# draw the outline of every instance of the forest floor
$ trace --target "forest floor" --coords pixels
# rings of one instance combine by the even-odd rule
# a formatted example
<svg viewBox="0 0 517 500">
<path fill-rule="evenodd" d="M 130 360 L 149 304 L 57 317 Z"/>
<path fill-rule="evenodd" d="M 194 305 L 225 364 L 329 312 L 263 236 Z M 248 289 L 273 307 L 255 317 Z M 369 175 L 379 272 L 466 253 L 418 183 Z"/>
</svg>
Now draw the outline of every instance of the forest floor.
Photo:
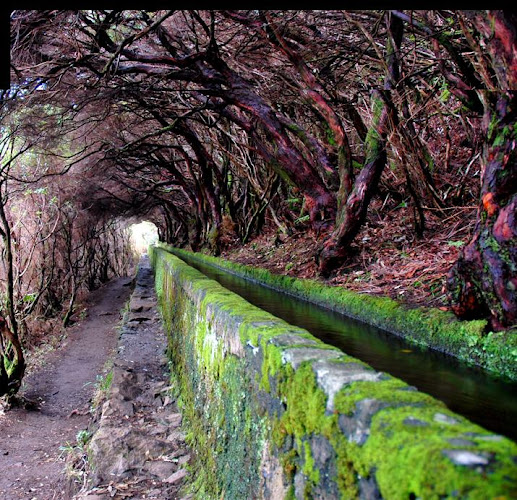
<svg viewBox="0 0 517 500">
<path fill-rule="evenodd" d="M 221 257 L 239 263 L 265 268 L 275 273 L 324 281 L 327 285 L 339 286 L 361 293 L 388 296 L 410 306 L 430 306 L 449 309 L 446 293 L 446 282 L 447 274 L 457 259 L 461 249 L 470 239 L 474 224 L 475 207 L 456 208 L 451 215 L 429 211 L 426 215 L 427 228 L 421 238 L 416 237 L 407 208 L 394 209 L 381 215 L 377 202 L 372 204 L 368 220 L 352 245 L 350 259 L 326 280 L 319 277 L 315 257 L 327 235 L 303 227 L 286 236 L 273 228 L 242 246 L 227 240 L 227 250 L 222 252 Z"/>
<path fill-rule="evenodd" d="M 70 444 L 77 444 L 77 434 L 87 427 L 90 416 L 89 409 L 98 378 L 117 345 L 118 335 L 117 330 L 121 317 L 121 310 L 131 294 L 132 278 L 120 278 L 112 281 L 89 295 L 86 299 L 81 319 L 74 325 L 66 330 L 66 338 L 53 339 L 55 344 L 61 341 L 58 349 L 40 351 L 39 355 L 28 355 L 28 370 L 19 394 L 34 403 L 34 407 L 23 406 L 0 410 L 0 498 L 4 500 L 28 499 L 33 500 L 60 500 L 68 498 L 66 491 L 66 477 L 64 473 L 66 456 L 64 449 Z M 52 343 L 47 339 L 46 347 Z"/>
</svg>

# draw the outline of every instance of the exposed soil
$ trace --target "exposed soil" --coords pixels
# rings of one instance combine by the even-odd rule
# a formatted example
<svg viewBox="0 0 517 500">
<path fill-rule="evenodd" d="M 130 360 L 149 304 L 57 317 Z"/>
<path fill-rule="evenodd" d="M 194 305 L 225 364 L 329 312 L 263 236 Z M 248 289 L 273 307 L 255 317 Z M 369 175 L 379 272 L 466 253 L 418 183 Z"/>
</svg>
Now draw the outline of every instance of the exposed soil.
<svg viewBox="0 0 517 500">
<path fill-rule="evenodd" d="M 77 433 L 87 427 L 90 416 L 89 409 L 98 376 L 117 345 L 118 336 L 117 327 L 121 318 L 120 312 L 131 293 L 132 278 L 118 278 L 90 294 L 86 302 L 87 317 L 68 329 L 68 335 L 63 345 L 45 357 L 43 365 L 30 371 L 25 378 L 20 394 L 35 403 L 36 408 L 16 407 L 0 413 L 0 497 L 4 500 L 26 499 L 37 500 L 66 500 L 66 478 L 64 473 L 66 453 L 60 448 L 70 443 L 75 444 Z"/>
</svg>

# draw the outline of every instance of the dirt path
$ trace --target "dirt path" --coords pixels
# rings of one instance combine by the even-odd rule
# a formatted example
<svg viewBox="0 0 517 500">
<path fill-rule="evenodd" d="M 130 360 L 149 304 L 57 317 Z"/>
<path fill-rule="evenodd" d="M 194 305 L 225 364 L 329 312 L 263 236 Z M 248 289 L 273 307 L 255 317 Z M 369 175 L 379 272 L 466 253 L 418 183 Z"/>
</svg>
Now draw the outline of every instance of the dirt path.
<svg viewBox="0 0 517 500">
<path fill-rule="evenodd" d="M 148 257 L 144 254 L 140 261 L 134 289 L 120 331 L 117 351 L 112 360 L 111 381 L 109 388 L 97 396 L 98 403 L 88 428 L 89 440 L 87 448 L 88 461 L 84 462 L 84 453 L 80 452 L 74 463 L 74 482 L 71 488 L 71 499 L 76 500 L 141 500 L 190 500 L 193 494 L 185 493 L 191 484 L 189 474 L 191 456 L 182 424 L 183 418 L 177 403 L 178 390 L 174 376 L 171 380 L 169 360 L 166 355 L 167 338 L 157 306 L 157 298 L 154 288 L 154 278 Z"/>
<path fill-rule="evenodd" d="M 94 392 L 97 375 L 101 373 L 104 365 L 117 346 L 118 336 L 117 327 L 120 320 L 120 312 L 131 293 L 131 278 L 118 278 L 91 294 L 87 307 L 88 315 L 84 320 L 71 328 L 65 347 L 51 354 L 42 368 L 26 377 L 22 389 L 22 394 L 34 401 L 40 402 L 40 410 L 13 409 L 0 416 L 0 500 L 26 499 L 33 500 L 66 500 L 64 471 L 65 455 L 60 448 L 68 442 L 75 444 L 77 432 L 88 426 L 90 400 Z"/>
</svg>

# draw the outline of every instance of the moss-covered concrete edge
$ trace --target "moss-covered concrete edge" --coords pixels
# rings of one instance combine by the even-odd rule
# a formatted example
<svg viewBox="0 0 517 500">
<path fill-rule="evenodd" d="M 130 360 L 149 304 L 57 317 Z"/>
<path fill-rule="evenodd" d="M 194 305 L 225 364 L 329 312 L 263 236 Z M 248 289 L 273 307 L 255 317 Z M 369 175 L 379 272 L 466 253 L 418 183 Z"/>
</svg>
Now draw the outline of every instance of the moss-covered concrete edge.
<svg viewBox="0 0 517 500">
<path fill-rule="evenodd" d="M 162 246 L 179 256 L 187 256 L 261 283 L 265 285 L 332 310 L 337 311 L 401 337 L 414 344 L 436 350 L 455 357 L 469 364 L 480 367 L 498 377 L 510 380 L 517 380 L 517 328 L 503 332 L 486 332 L 487 322 L 483 320 L 464 321 L 457 319 L 452 312 L 429 307 L 409 308 L 391 298 L 367 295 L 323 284 L 314 280 L 298 278 L 272 273 L 265 269 L 237 263 L 200 253 L 196 253 L 164 245 Z"/>
<path fill-rule="evenodd" d="M 273 498 L 277 499 L 334 498 L 436 499 L 457 497 L 473 499 L 512 498 L 517 495 L 517 444 L 507 438 L 491 433 L 447 409 L 442 403 L 395 378 L 380 372 L 313 337 L 309 332 L 291 325 L 254 306 L 197 271 L 164 249 L 153 247 L 150 251 L 162 315 L 169 339 L 169 357 L 180 387 L 185 420 L 190 428 L 189 437 L 197 458 L 195 498 Z"/>
</svg>

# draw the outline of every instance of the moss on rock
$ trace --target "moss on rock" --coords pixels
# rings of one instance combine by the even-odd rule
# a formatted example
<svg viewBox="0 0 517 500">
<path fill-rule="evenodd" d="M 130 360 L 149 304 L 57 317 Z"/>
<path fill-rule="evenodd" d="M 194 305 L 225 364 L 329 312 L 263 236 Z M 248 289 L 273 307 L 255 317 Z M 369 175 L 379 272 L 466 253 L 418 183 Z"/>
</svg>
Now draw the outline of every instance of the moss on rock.
<svg viewBox="0 0 517 500">
<path fill-rule="evenodd" d="M 426 498 L 514 498 L 517 491 L 517 443 L 489 432 L 450 411 L 442 403 L 395 378 L 379 372 L 317 339 L 305 330 L 295 327 L 252 305 L 192 268 L 163 248 L 153 248 L 151 254 L 162 313 L 169 337 L 169 353 L 181 392 L 184 420 L 190 428 L 189 439 L 197 458 L 194 468 L 198 478 L 193 491 L 198 498 L 259 498 L 268 479 L 263 456 L 274 456 L 283 467 L 284 498 L 317 498 L 324 490 L 328 498 L 376 497 L 389 499 Z M 388 302 L 390 311 L 399 307 Z"/>
</svg>

